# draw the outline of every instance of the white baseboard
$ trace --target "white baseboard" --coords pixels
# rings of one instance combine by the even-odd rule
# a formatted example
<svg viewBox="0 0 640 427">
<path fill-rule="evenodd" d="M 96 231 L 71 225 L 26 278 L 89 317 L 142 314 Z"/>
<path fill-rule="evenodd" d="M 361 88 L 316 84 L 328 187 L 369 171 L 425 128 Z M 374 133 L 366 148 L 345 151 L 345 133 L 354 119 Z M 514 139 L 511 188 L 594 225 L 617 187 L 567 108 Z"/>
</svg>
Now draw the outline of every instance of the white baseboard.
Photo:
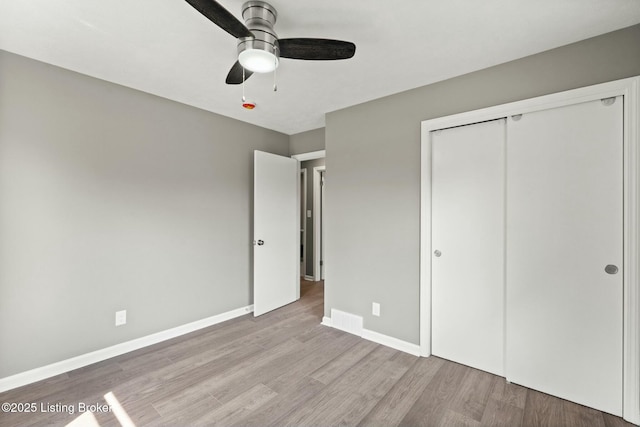
<svg viewBox="0 0 640 427">
<path fill-rule="evenodd" d="M 410 343 L 402 340 L 372 331 L 371 330 L 363 329 L 362 338 L 366 339 L 391 348 L 416 356 L 420 356 L 420 345 Z"/>
<path fill-rule="evenodd" d="M 314 276 L 305 275 L 304 278 L 305 281 L 315 281 L 315 280 Z"/>
<path fill-rule="evenodd" d="M 117 356 L 179 336 L 235 318 L 253 312 L 253 304 L 233 310 L 156 333 L 98 350 L 65 360 L 0 379 L 0 393 L 9 390 L 29 384 Z"/>
<path fill-rule="evenodd" d="M 411 343 L 364 328 L 348 330 L 351 328 L 338 327 L 340 326 L 334 324 L 332 317 L 324 316 L 321 324 L 330 327 L 344 331 L 359 336 L 364 339 L 416 356 L 420 356 L 420 346 L 416 344 Z M 332 314 L 337 310 L 332 310 Z"/>
</svg>

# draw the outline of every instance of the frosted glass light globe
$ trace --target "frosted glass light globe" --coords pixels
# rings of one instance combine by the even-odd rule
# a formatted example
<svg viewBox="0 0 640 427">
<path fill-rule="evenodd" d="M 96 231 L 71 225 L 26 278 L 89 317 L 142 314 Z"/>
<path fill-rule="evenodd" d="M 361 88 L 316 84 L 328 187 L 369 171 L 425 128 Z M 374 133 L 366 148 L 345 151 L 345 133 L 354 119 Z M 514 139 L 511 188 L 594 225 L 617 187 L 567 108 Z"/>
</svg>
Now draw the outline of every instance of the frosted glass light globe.
<svg viewBox="0 0 640 427">
<path fill-rule="evenodd" d="M 278 65 L 278 58 L 273 54 L 264 50 L 258 49 L 252 49 L 250 48 L 240 52 L 238 59 L 241 65 L 246 69 L 256 73 L 266 73 L 274 71 Z"/>
</svg>

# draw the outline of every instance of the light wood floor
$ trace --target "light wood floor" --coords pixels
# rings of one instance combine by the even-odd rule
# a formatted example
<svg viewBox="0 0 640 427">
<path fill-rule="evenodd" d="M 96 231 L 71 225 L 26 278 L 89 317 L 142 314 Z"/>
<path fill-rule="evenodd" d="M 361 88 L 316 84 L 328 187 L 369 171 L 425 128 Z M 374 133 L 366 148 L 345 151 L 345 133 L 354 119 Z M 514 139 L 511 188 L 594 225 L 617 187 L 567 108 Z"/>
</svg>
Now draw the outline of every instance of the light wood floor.
<svg viewBox="0 0 640 427">
<path fill-rule="evenodd" d="M 632 426 L 619 418 L 512 384 L 499 377 L 435 357 L 417 358 L 321 325 L 323 310 L 323 285 L 302 281 L 300 301 L 255 319 L 249 315 L 21 388 L 0 394 L 0 402 L 36 402 L 39 411 L 31 414 L 9 414 L 0 412 L 0 426 L 64 425 L 88 420 L 77 413 L 40 412 L 41 402 L 47 406 L 61 404 L 77 409 L 80 401 L 86 404 L 105 403 L 105 395 L 110 391 L 136 426 L 222 425 L 227 426 L 502 426 L 510 427 L 527 426 Z M 120 426 L 114 412 L 94 415 L 99 426 Z"/>
</svg>

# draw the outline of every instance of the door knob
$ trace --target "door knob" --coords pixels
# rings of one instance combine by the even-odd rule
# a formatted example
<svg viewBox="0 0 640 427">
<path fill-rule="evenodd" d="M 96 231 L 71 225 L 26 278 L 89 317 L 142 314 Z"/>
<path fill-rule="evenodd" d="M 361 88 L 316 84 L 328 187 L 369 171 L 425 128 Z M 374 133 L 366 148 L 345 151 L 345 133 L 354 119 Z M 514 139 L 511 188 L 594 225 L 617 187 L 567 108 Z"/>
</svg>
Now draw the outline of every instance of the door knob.
<svg viewBox="0 0 640 427">
<path fill-rule="evenodd" d="M 257 243 L 257 245 L 261 246 L 264 245 L 264 241 L 262 240 L 258 240 Z"/>
<path fill-rule="evenodd" d="M 612 264 L 605 266 L 605 272 L 612 275 L 617 273 L 618 271 L 618 267 L 615 265 L 610 265 Z"/>
<path fill-rule="evenodd" d="M 440 257 L 441 255 L 441 251 L 437 250 L 436 251 L 435 249 L 434 254 L 436 257 Z"/>
</svg>

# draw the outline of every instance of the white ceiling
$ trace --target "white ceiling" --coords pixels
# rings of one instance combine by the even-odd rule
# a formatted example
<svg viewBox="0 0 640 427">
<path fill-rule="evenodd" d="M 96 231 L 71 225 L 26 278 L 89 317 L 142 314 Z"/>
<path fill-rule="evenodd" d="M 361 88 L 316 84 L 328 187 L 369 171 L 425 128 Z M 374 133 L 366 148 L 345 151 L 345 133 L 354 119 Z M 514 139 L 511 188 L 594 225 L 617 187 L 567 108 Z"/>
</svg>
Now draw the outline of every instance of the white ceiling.
<svg viewBox="0 0 640 427">
<path fill-rule="evenodd" d="M 0 49 L 8 51 L 288 134 L 292 134 L 324 126 L 325 113 L 529 55 L 632 25 L 640 22 L 640 0 L 410 0 L 396 1 L 332 0 L 271 0 L 279 15 L 275 28 L 280 37 L 312 37 L 340 39 L 354 42 L 357 46 L 355 57 L 344 61 L 302 61 L 283 59 L 277 71 L 278 91 L 272 92 L 273 74 L 253 75 L 246 83 L 247 98 L 257 103 L 257 108 L 251 112 L 241 107 L 242 87 L 225 85 L 226 74 L 236 59 L 236 40 L 181 0 L 0 0 Z M 221 4 L 239 18 L 243 0 L 220 0 Z"/>
</svg>

